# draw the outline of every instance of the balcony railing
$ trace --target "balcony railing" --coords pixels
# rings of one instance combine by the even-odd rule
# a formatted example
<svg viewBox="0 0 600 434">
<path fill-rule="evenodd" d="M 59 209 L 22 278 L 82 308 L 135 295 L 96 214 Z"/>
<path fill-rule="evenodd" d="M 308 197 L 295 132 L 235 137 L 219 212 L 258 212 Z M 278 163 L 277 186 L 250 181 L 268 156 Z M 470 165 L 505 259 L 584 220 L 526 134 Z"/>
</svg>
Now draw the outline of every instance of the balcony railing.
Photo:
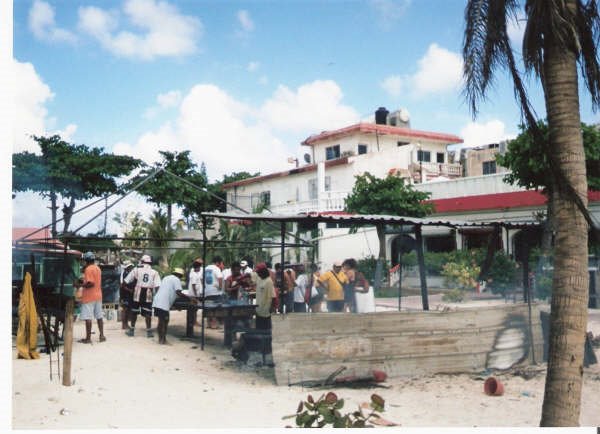
<svg viewBox="0 0 600 434">
<path fill-rule="evenodd" d="M 344 200 L 350 192 L 348 191 L 327 191 L 323 193 L 319 203 L 319 199 L 306 200 L 308 201 L 290 202 L 285 204 L 271 205 L 270 210 L 276 214 L 293 214 L 326 211 L 342 211 L 344 208 Z"/>
<path fill-rule="evenodd" d="M 423 162 L 421 163 L 417 162 L 411 164 L 411 171 L 415 174 L 419 174 L 421 169 L 423 170 L 423 174 L 429 177 L 444 176 L 449 178 L 460 177 L 462 173 L 461 165 L 457 163 L 439 163 Z"/>
</svg>

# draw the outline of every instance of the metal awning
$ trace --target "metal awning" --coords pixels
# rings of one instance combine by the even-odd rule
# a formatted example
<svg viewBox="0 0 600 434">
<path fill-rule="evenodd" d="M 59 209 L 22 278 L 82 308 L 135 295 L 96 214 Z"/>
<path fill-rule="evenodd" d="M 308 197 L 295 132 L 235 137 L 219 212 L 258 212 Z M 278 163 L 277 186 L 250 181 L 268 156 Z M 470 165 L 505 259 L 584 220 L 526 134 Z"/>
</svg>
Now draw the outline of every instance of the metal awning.
<svg viewBox="0 0 600 434">
<path fill-rule="evenodd" d="M 245 214 L 234 212 L 225 213 L 209 212 L 199 214 L 203 217 L 230 220 L 267 221 L 283 223 L 288 222 L 319 223 L 338 223 L 343 222 L 361 225 L 373 225 L 382 223 L 387 224 L 402 225 L 425 226 L 444 226 L 453 228 L 470 227 L 490 227 L 499 226 L 509 228 L 521 228 L 535 227 L 541 224 L 535 221 L 521 221 L 517 222 L 497 221 L 474 222 L 466 221 L 459 221 L 435 218 L 422 218 L 401 216 L 383 215 L 339 214 L 319 213 L 297 214 Z"/>
</svg>

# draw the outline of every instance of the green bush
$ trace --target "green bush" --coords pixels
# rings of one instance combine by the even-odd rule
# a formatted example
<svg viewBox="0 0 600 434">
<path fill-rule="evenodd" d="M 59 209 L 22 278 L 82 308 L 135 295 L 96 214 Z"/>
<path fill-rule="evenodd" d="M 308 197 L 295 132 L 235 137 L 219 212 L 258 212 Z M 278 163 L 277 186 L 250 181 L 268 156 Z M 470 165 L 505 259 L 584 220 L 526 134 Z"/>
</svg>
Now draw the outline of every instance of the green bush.
<svg viewBox="0 0 600 434">
<path fill-rule="evenodd" d="M 453 288 L 443 293 L 442 300 L 442 301 L 447 302 L 462 302 L 464 299 L 465 295 L 465 291 L 461 289 L 457 288 Z"/>
<path fill-rule="evenodd" d="M 377 258 L 373 255 L 357 260 L 357 270 L 363 273 L 363 274 L 370 284 L 374 283 L 375 272 L 376 270 Z M 383 265 L 382 276 L 382 281 L 386 281 L 389 276 L 389 272 L 390 264 L 387 260 Z"/>
<path fill-rule="evenodd" d="M 315 401 L 313 397 L 309 394 L 306 401 L 300 401 L 295 414 L 283 417 L 283 419 L 295 418 L 296 427 L 303 428 L 322 428 L 328 426 L 334 428 L 358 428 L 373 427 L 368 421 L 381 417 L 377 412 L 384 412 L 385 400 L 377 394 L 371 394 L 371 401 L 369 404 L 369 411 L 365 412 L 360 405 L 356 411 L 344 414 L 340 412 L 344 405 L 344 400 L 338 398 L 334 392 L 329 392 L 324 394 Z"/>
</svg>

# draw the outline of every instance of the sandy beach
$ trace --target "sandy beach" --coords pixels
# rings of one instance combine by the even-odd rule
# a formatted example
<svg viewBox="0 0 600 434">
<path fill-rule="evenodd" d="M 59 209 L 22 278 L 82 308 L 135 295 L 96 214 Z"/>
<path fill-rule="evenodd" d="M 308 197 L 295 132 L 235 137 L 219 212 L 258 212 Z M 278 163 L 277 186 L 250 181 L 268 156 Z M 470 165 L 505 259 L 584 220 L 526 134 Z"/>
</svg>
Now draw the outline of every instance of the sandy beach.
<svg viewBox="0 0 600 434">
<path fill-rule="evenodd" d="M 59 381 L 56 361 L 57 355 L 53 353 L 53 375 L 50 381 L 50 362 L 47 354 L 42 354 L 40 360 L 17 360 L 13 337 L 12 362 L 12 429 L 76 429 L 191 428 L 281 428 L 293 424 L 293 420 L 282 420 L 282 416 L 294 413 L 299 401 L 311 393 L 314 397 L 331 390 L 346 400 L 344 411 L 354 410 L 360 403 L 368 401 L 371 393 L 379 393 L 386 401 L 386 408 L 382 416 L 402 427 L 537 427 L 540 419 L 545 377 L 545 363 L 524 370 L 531 375 L 520 375 L 516 370 L 493 373 L 503 383 L 505 392 L 502 396 L 486 396 L 483 391 L 485 376 L 492 373 L 476 374 L 442 375 L 388 379 L 381 388 L 350 388 L 316 389 L 275 385 L 273 367 L 263 366 L 261 356 L 253 353 L 247 364 L 234 360 L 222 344 L 223 330 L 207 330 L 205 350 L 201 351 L 199 338 L 185 339 L 185 312 L 172 312 L 168 338 L 170 345 L 159 346 L 156 337 L 148 339 L 139 324 L 134 337 L 126 336 L 115 319 L 105 321 L 106 342 L 99 343 L 95 324 L 92 345 L 75 342 L 85 334 L 83 321 L 75 321 L 72 368 L 73 386 L 66 387 Z M 599 398 L 600 394 L 600 364 L 585 368 L 580 425 L 585 426 L 600 426 Z M 596 336 L 600 335 L 600 310 L 590 310 L 589 330 Z M 378 301 L 378 310 L 389 309 L 393 302 Z M 442 307 L 441 301 L 434 299 L 429 302 L 433 309 Z M 418 297 L 414 297 L 414 306 L 418 306 Z M 478 301 L 473 303 L 487 304 L 491 301 Z M 596 355 L 600 360 L 600 351 L 596 347 Z"/>
</svg>

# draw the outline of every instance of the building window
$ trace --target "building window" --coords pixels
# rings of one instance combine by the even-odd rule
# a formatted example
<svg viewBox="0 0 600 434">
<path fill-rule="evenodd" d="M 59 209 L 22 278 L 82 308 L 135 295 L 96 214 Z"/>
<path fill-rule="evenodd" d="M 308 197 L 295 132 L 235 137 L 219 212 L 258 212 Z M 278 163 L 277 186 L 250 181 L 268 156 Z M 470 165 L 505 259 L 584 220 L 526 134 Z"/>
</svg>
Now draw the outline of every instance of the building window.
<svg viewBox="0 0 600 434">
<path fill-rule="evenodd" d="M 270 198 L 270 191 L 264 191 L 260 193 L 260 199 L 262 206 L 267 207 L 269 207 L 271 203 Z"/>
<path fill-rule="evenodd" d="M 358 144 L 358 155 L 365 154 L 367 153 L 367 145 L 365 144 Z"/>
<path fill-rule="evenodd" d="M 482 169 L 483 175 L 494 174 L 496 173 L 496 162 L 494 161 L 487 161 L 482 163 Z"/>
<path fill-rule="evenodd" d="M 308 180 L 308 194 L 309 200 L 316 200 L 318 197 L 318 189 L 317 180 L 318 179 L 314 178 Z M 331 177 L 326 175 L 325 180 L 325 191 L 330 191 L 331 189 Z"/>
<path fill-rule="evenodd" d="M 334 145 L 336 146 L 327 147 L 326 150 L 326 160 L 330 160 L 339 158 L 340 156 L 340 145 Z"/>
<path fill-rule="evenodd" d="M 437 163 L 445 163 L 445 154 L 443 153 L 438 152 L 437 155 Z"/>
<path fill-rule="evenodd" d="M 430 162 L 431 160 L 431 152 L 429 151 L 418 150 L 417 155 L 417 161 L 422 162 Z"/>
</svg>

